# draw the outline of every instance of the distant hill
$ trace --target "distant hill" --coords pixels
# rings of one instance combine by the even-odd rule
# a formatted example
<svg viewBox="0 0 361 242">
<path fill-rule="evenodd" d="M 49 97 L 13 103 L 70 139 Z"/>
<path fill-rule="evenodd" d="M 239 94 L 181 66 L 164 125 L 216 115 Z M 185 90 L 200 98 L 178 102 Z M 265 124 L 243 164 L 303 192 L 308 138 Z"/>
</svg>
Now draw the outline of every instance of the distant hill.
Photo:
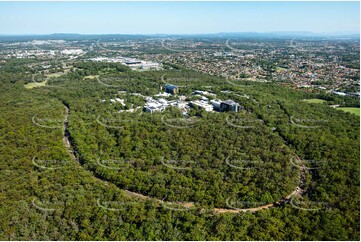
<svg viewBox="0 0 361 242">
<path fill-rule="evenodd" d="M 111 38 L 118 39 L 126 39 L 149 38 L 149 37 L 156 38 L 252 38 L 277 39 L 308 38 L 312 39 L 325 38 L 329 39 L 338 38 L 360 39 L 360 33 L 315 33 L 304 31 L 302 32 L 223 32 L 219 33 L 199 34 L 88 34 L 66 33 L 57 33 L 45 35 L 0 35 L 0 41 L 27 41 L 37 39 L 37 40 L 62 39 L 66 40 L 93 39 L 107 39 Z"/>
</svg>

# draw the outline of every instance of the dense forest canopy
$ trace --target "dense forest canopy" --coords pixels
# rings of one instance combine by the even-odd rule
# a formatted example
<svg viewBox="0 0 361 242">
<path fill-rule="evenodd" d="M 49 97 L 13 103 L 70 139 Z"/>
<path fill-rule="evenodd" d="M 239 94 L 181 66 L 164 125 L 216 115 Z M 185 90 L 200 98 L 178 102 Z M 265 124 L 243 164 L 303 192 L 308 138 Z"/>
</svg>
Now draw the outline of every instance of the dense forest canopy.
<svg viewBox="0 0 361 242">
<path fill-rule="evenodd" d="M 360 105 L 356 98 L 340 97 L 336 98 L 328 94 L 317 95 L 295 90 L 272 83 L 244 82 L 215 77 L 184 69 L 171 69 L 163 71 L 136 72 L 119 64 L 106 64 L 86 62 L 74 62 L 69 73 L 51 76 L 45 86 L 28 89 L 23 86 L 34 81 L 40 82 L 46 79 L 45 74 L 26 69 L 19 61 L 0 69 L 1 100 L 0 133 L 1 149 L 0 238 L 4 240 L 359 240 L 359 170 L 359 117 L 328 106 L 334 102 Z M 143 96 L 157 95 L 166 82 L 179 86 L 179 96 L 184 95 L 189 100 L 194 99 L 193 91 L 202 90 L 216 94 L 216 99 L 237 101 L 243 108 L 239 113 L 225 112 L 208 112 L 194 107 L 185 118 L 177 108 L 170 108 L 160 113 L 128 112 L 145 104 Z M 305 191 L 301 197 L 257 212 L 215 213 L 215 209 L 250 208 L 279 202 L 299 186 Z M 312 105 L 301 100 L 320 97 L 328 102 Z M 110 102 L 115 98 L 123 99 L 126 105 Z M 191 207 L 177 206 L 177 202 L 196 204 Z M 297 159 L 303 159 L 301 170 Z M 69 138 L 70 144 L 66 144 L 65 136 Z M 170 101 L 176 97 L 167 97 Z"/>
</svg>

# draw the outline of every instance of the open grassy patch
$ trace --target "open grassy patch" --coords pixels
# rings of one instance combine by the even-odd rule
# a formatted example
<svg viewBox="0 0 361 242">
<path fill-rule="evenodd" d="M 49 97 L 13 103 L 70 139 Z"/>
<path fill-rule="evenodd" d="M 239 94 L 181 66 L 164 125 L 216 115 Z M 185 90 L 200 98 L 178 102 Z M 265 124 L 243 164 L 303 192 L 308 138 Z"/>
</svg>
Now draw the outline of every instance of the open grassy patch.
<svg viewBox="0 0 361 242">
<path fill-rule="evenodd" d="M 303 101 L 309 103 L 324 103 L 325 101 L 326 100 L 318 99 L 305 99 L 301 101 Z"/>
<path fill-rule="evenodd" d="M 32 82 L 25 85 L 25 88 L 30 89 L 34 88 L 35 87 L 39 87 L 44 86 L 46 85 L 46 81 L 42 81 L 44 82 Z"/>
<path fill-rule="evenodd" d="M 347 112 L 360 116 L 360 108 L 347 107 L 343 107 L 341 108 L 337 108 L 337 109 Z"/>
</svg>

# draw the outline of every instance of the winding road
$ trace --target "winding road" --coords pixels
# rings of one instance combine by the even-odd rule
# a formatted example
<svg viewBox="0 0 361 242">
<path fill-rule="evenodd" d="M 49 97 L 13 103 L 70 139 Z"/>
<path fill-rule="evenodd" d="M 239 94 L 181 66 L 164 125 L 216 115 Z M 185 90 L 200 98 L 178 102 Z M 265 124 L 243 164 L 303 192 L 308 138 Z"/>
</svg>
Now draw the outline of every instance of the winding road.
<svg viewBox="0 0 361 242">
<path fill-rule="evenodd" d="M 301 161 L 300 172 L 300 181 L 299 186 L 296 187 L 294 191 L 289 194 L 282 199 L 276 202 L 267 204 L 261 206 L 250 208 L 243 208 L 245 209 L 237 208 L 231 208 L 233 209 L 225 208 L 214 208 L 211 210 L 215 213 L 229 213 L 252 212 L 256 212 L 260 210 L 267 209 L 281 205 L 289 202 L 292 198 L 300 196 L 304 193 L 304 189 L 301 188 L 305 182 L 306 172 L 307 169 L 305 168 L 303 163 Z M 80 166 L 82 165 L 73 144 L 71 142 L 71 136 L 68 129 L 69 120 L 69 116 L 70 110 L 68 106 L 64 104 L 66 113 L 63 125 L 63 141 L 67 150 L 71 155 L 74 161 L 78 162 Z M 172 204 L 184 207 L 184 210 L 188 209 L 195 208 L 195 204 L 191 202 L 168 202 L 158 199 L 149 197 L 139 193 L 137 193 L 122 189 L 130 196 L 131 196 L 143 199 L 152 199 L 152 200 L 162 204 L 165 206 L 165 204 Z M 98 180 L 105 183 L 109 182 L 95 176 L 94 177 Z M 301 160 L 298 156 L 297 159 Z M 176 210 L 182 210 L 180 209 L 173 209 Z M 205 210 L 204 208 L 200 210 Z"/>
</svg>

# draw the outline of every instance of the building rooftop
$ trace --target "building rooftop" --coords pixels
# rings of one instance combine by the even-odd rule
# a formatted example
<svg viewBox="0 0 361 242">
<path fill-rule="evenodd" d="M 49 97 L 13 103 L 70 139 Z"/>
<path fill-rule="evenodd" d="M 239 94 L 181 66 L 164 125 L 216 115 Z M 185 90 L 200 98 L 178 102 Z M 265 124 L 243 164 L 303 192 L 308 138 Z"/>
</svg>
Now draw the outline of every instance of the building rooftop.
<svg viewBox="0 0 361 242">
<path fill-rule="evenodd" d="M 229 105 L 233 105 L 238 104 L 232 100 L 227 100 L 222 102 L 225 103 Z"/>
<path fill-rule="evenodd" d="M 178 86 L 170 84 L 166 84 L 165 87 L 168 88 L 178 88 Z"/>
</svg>

